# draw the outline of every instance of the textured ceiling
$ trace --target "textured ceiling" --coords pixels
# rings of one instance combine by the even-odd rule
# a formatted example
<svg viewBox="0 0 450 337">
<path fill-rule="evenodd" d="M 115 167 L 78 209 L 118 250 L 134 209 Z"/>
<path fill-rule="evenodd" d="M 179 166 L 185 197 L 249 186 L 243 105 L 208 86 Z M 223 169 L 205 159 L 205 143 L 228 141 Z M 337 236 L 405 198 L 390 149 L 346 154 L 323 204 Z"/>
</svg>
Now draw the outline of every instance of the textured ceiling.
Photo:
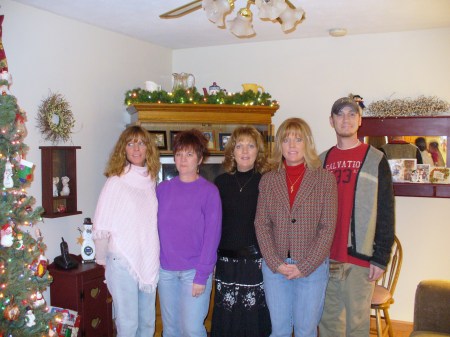
<svg viewBox="0 0 450 337">
<path fill-rule="evenodd" d="M 190 0 L 12 0 L 17 2 L 133 37 L 172 49 L 189 48 L 278 40 L 328 36 L 328 31 L 333 28 L 347 28 L 348 35 L 391 32 L 450 27 L 450 0 L 290 0 L 295 6 L 302 7 L 306 14 L 306 20 L 298 26 L 294 32 L 287 34 L 283 33 L 279 24 L 260 20 L 257 16 L 257 9 L 252 6 L 256 36 L 252 38 L 237 38 L 227 29 L 220 29 L 207 20 L 203 8 L 177 19 L 160 19 L 158 15 L 186 4 Z M 235 12 L 246 5 L 246 1 L 235 0 Z M 236 13 L 231 13 L 226 19 L 233 19 Z"/>
</svg>

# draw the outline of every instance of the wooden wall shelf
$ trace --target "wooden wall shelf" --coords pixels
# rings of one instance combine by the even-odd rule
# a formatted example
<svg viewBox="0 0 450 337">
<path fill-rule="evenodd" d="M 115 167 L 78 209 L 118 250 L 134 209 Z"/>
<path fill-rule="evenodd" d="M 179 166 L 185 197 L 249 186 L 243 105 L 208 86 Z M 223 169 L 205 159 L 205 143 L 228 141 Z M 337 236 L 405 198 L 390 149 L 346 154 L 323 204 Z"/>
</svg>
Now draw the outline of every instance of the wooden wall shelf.
<svg viewBox="0 0 450 337">
<path fill-rule="evenodd" d="M 42 217 L 47 218 L 55 218 L 81 214 L 82 212 L 77 209 L 77 183 L 76 160 L 76 150 L 82 148 L 79 146 L 41 146 L 41 156 L 42 178 L 42 205 L 45 211 Z M 61 179 L 62 176 L 67 176 L 70 180 L 69 182 L 70 194 L 66 196 L 53 196 L 53 177 L 57 177 Z M 61 188 L 61 180 L 58 189 L 59 192 Z M 65 207 L 64 211 L 59 207 Z"/>
<path fill-rule="evenodd" d="M 176 131 L 185 130 L 191 128 L 196 128 L 203 131 L 213 131 L 215 147 L 209 151 L 213 155 L 220 155 L 224 153 L 220 149 L 220 134 L 224 134 L 231 133 L 236 127 L 244 125 L 253 125 L 260 131 L 265 139 L 269 153 L 271 153 L 274 133 L 272 119 L 279 106 L 253 106 L 231 105 L 197 104 L 165 104 L 143 103 L 128 106 L 127 110 L 130 115 L 131 123 L 141 125 L 150 131 L 162 131 L 166 133 L 167 148 L 160 150 L 161 155 L 171 155 L 171 131 Z"/>
<path fill-rule="evenodd" d="M 423 116 L 401 117 L 363 117 L 361 126 L 358 131 L 358 136 L 361 141 L 364 141 L 364 137 L 369 136 L 446 136 L 448 142 L 450 139 L 450 116 Z M 450 198 L 450 184 L 405 183 L 394 183 L 394 191 L 396 196 Z M 450 161 L 450 151 L 447 149 L 446 163 L 448 168 Z"/>
</svg>

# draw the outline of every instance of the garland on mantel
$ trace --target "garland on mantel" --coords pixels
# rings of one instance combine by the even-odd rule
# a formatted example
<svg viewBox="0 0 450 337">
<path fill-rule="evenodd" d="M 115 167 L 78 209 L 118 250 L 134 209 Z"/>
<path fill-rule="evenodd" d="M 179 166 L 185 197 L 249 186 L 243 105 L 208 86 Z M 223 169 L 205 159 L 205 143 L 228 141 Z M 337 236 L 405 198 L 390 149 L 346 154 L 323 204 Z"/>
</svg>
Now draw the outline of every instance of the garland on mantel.
<svg viewBox="0 0 450 337">
<path fill-rule="evenodd" d="M 153 91 L 152 92 L 139 88 L 138 88 L 125 92 L 125 104 L 128 105 L 144 103 L 186 104 L 219 104 L 253 106 L 278 106 L 278 102 L 275 100 L 271 100 L 271 95 L 266 92 L 260 92 L 246 91 L 238 93 L 227 93 L 222 91 L 212 95 L 202 96 L 195 87 L 191 90 L 187 90 L 179 89 L 173 92 L 167 92 L 163 90 Z"/>
</svg>

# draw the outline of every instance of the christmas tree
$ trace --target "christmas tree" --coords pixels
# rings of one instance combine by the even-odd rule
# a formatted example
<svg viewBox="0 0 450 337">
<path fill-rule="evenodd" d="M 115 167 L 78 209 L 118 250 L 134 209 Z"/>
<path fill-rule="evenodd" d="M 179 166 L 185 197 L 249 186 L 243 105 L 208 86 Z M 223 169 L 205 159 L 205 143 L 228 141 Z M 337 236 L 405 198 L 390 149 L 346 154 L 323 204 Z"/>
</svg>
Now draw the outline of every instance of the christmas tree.
<svg viewBox="0 0 450 337">
<path fill-rule="evenodd" d="M 26 114 L 18 107 L 16 98 L 10 93 L 11 77 L 8 72 L 6 59 L 1 40 L 1 25 L 4 17 L 0 15 L 0 157 L 0 174 L 1 182 L 0 225 L 1 229 L 0 252 L 0 337 L 49 336 L 49 326 L 53 320 L 53 315 L 49 313 L 42 294 L 51 283 L 52 279 L 47 270 L 47 260 L 44 254 L 46 248 L 39 230 L 36 229 L 35 239 L 28 231 L 41 219 L 42 207 L 32 208 L 35 201 L 33 197 L 27 196 L 25 188 L 31 183 L 33 164 L 23 159 L 29 148 L 22 142 L 27 133 L 25 128 Z"/>
</svg>

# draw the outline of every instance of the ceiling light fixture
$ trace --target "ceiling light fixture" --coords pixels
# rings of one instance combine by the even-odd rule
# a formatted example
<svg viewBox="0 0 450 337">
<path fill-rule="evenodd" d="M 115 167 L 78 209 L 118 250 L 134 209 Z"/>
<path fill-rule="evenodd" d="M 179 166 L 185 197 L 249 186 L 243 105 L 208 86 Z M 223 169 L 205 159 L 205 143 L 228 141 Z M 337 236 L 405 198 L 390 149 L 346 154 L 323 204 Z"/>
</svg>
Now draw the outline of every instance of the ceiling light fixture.
<svg viewBox="0 0 450 337">
<path fill-rule="evenodd" d="M 255 5 L 258 9 L 258 17 L 264 21 L 276 22 L 281 24 L 281 28 L 285 33 L 289 33 L 295 30 L 296 26 L 305 19 L 305 13 L 302 8 L 297 8 L 288 0 L 247 0 L 246 7 L 239 9 L 235 18 L 227 21 L 230 31 L 238 37 L 251 37 L 256 35 L 253 25 L 253 14 L 250 8 L 251 5 Z M 208 19 L 220 28 L 225 28 L 225 17 L 234 11 L 235 0 L 195 0 L 190 3 L 161 15 L 160 18 L 176 18 L 192 12 L 200 8 L 204 9 Z"/>
<path fill-rule="evenodd" d="M 298 24 L 305 19 L 305 13 L 301 8 L 297 8 L 288 0 L 248 0 L 246 7 L 240 9 L 234 19 L 227 21 L 231 32 L 238 37 L 251 37 L 256 35 L 252 22 L 253 20 L 253 14 L 250 8 L 251 5 L 255 5 L 258 9 L 258 15 L 260 19 L 280 23 L 282 30 L 286 33 L 293 31 Z M 209 20 L 214 23 L 219 27 L 225 27 L 224 21 L 225 17 L 233 11 L 235 0 L 202 0 L 202 6 Z"/>
</svg>

